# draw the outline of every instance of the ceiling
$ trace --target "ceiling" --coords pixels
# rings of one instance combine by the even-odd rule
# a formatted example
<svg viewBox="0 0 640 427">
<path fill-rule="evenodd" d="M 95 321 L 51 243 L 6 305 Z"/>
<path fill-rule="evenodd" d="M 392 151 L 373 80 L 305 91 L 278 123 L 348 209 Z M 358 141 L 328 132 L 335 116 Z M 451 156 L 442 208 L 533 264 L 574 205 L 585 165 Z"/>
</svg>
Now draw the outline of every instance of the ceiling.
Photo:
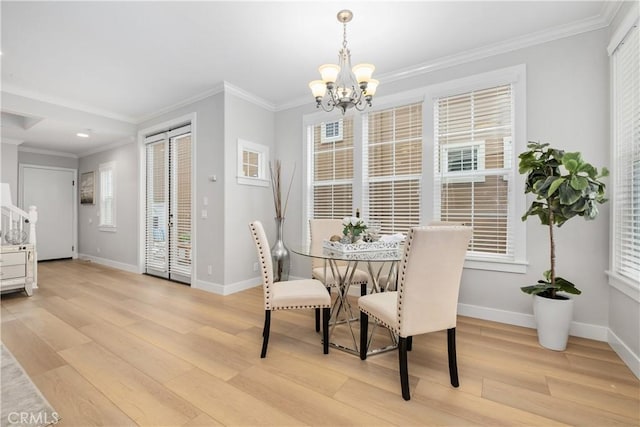
<svg viewBox="0 0 640 427">
<path fill-rule="evenodd" d="M 608 26 L 619 4 L 605 1 L 498 1 L 439 2 L 429 1 L 327 2 L 323 1 L 255 2 L 208 1 L 190 2 L 140 1 L 15 2 L 1 1 L 2 142 L 21 143 L 21 148 L 63 152 L 79 156 L 95 151 L 105 144 L 121 143 L 132 139 L 140 122 L 177 105 L 216 91 L 225 83 L 249 95 L 273 111 L 313 101 L 307 83 L 318 77 L 317 67 L 322 63 L 336 62 L 342 39 L 342 27 L 335 15 L 345 7 L 354 11 L 353 21 L 348 24 L 347 33 L 353 63 L 370 62 L 377 66 L 374 76 L 381 81 L 377 96 L 386 95 L 384 84 L 408 74 L 428 71 L 456 59 L 494 53 L 529 44 Z M 90 130 L 90 138 L 77 138 L 75 133 Z"/>
</svg>

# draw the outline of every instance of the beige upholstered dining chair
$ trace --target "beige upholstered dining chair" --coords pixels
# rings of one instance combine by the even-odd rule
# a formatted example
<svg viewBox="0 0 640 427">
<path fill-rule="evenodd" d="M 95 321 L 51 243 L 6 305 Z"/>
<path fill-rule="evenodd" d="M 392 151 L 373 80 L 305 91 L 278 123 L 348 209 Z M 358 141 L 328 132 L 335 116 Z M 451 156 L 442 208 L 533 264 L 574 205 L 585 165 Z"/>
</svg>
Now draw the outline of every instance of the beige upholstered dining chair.
<svg viewBox="0 0 640 427">
<path fill-rule="evenodd" d="M 338 219 L 309 219 L 310 228 L 311 246 L 313 251 L 322 251 L 323 244 L 323 240 L 330 239 L 333 235 L 337 235 L 341 236 L 343 229 L 342 220 Z M 327 264 L 325 267 L 325 260 L 318 258 L 312 258 L 312 277 L 324 283 L 327 288 L 336 286 L 338 282 L 331 269 Z M 366 294 L 366 286 L 368 282 L 368 274 L 361 270 L 356 269 L 351 280 L 351 285 L 360 285 L 361 289 L 361 295 Z M 338 262 L 338 273 L 344 277 L 347 267 L 347 262 Z"/>
<path fill-rule="evenodd" d="M 312 252 L 322 251 L 323 245 L 323 240 L 329 239 L 334 235 L 342 236 L 344 227 L 341 219 L 310 219 L 309 222 Z M 329 292 L 338 284 L 339 280 L 335 277 L 331 268 L 326 260 L 314 257 L 312 260 L 312 278 L 319 280 L 324 284 Z M 364 296 L 367 292 L 368 274 L 362 270 L 356 269 L 351 276 L 350 285 L 360 285 L 360 294 Z M 347 273 L 347 262 L 337 262 L 337 272 L 339 276 L 344 278 Z M 316 330 L 319 330 L 320 318 L 319 313 L 316 312 L 315 323 L 316 321 Z"/>
<path fill-rule="evenodd" d="M 261 358 L 266 357 L 270 328 L 271 312 L 276 310 L 299 309 L 315 309 L 317 318 L 322 308 L 323 338 L 323 353 L 328 355 L 328 323 L 330 315 L 331 298 L 321 281 L 313 279 L 294 280 L 278 282 L 273 282 L 273 267 L 270 247 L 261 221 L 253 221 L 249 226 L 256 245 L 257 252 L 261 267 L 263 285 L 265 317 Z"/>
<path fill-rule="evenodd" d="M 399 336 L 399 366 L 402 394 L 405 401 L 410 399 L 407 359 L 407 351 L 411 349 L 412 336 L 447 329 L 450 381 L 455 388 L 459 385 L 456 360 L 455 333 L 459 288 L 466 251 L 472 234 L 472 228 L 464 226 L 448 226 L 439 225 L 410 228 L 405 245 L 403 257 L 399 265 L 398 291 L 372 294 L 360 297 L 358 303 L 361 313 L 360 326 L 360 358 L 366 360 L 368 336 L 368 318 L 372 317 L 377 322 L 388 328 Z"/>
</svg>

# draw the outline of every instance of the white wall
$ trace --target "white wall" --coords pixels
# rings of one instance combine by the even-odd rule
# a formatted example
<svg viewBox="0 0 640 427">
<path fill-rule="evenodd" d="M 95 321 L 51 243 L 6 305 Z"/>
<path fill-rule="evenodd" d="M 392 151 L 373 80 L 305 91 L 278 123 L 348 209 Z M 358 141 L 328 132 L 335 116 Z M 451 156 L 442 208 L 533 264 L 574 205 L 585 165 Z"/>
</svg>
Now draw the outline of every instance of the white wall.
<svg viewBox="0 0 640 427">
<path fill-rule="evenodd" d="M 138 204 L 138 151 L 135 142 L 104 151 L 89 155 L 80 159 L 78 177 L 83 173 L 93 171 L 95 178 L 96 192 L 94 205 L 79 204 L 78 244 L 80 257 L 91 259 L 131 271 L 137 271 L 137 246 L 136 241 L 138 234 L 137 208 Z M 99 231 L 99 165 L 108 162 L 115 162 L 116 231 Z"/>
<path fill-rule="evenodd" d="M 198 101 L 139 124 L 139 130 L 143 130 L 195 113 L 196 122 L 192 129 L 195 153 L 195 165 L 194 198 L 196 215 L 194 236 L 196 269 L 194 273 L 194 286 L 218 292 L 223 292 L 225 267 L 224 260 L 224 223 L 225 207 L 224 203 L 225 177 L 224 100 L 224 93 L 219 93 Z M 206 219 L 201 218 L 200 212 L 205 208 L 208 214 Z M 212 175 L 217 175 L 217 181 L 213 182 L 208 179 Z M 208 207 L 203 204 L 204 196 L 208 199 Z M 212 273 L 208 274 L 207 266 L 212 266 Z"/>
<path fill-rule="evenodd" d="M 600 30 L 511 52 L 390 83 L 382 83 L 378 91 L 379 98 L 416 87 L 423 87 L 502 68 L 523 64 L 527 66 L 527 135 L 529 140 L 540 140 L 570 151 L 581 151 L 585 159 L 597 166 L 609 166 L 609 74 L 606 50 L 607 30 Z M 605 339 L 608 322 L 608 287 L 604 271 L 607 267 L 609 209 L 606 204 L 595 222 L 586 222 L 580 219 L 565 224 L 557 233 L 557 265 L 559 274 L 575 282 L 584 294 L 576 298 L 574 318 L 576 326 L 588 325 L 575 333 Z M 538 223 L 530 219 L 527 224 L 527 250 L 529 266 L 526 274 L 503 273 L 465 269 L 459 301 L 477 316 L 499 318 L 517 323 L 532 325 L 530 297 L 519 290 L 519 286 L 534 283 L 548 267 L 548 243 L 546 234 Z M 277 150 L 283 160 L 303 162 L 302 151 L 303 142 L 302 115 L 315 111 L 310 98 L 309 105 L 276 113 Z M 285 228 L 287 236 L 299 235 L 302 228 L 302 181 L 294 183 L 292 203 Z M 308 261 L 294 255 L 292 275 L 308 277 Z"/>
<path fill-rule="evenodd" d="M 1 159 L 0 166 L 0 182 L 9 184 L 12 198 L 12 203 L 17 206 L 18 184 L 18 144 L 2 143 L 0 146 L 0 155 Z"/>
<path fill-rule="evenodd" d="M 275 240 L 274 209 L 271 187 L 237 184 L 237 142 L 238 138 L 269 147 L 271 161 L 277 159 L 275 140 L 274 113 L 226 91 L 225 96 L 225 197 L 224 201 L 225 211 L 224 229 L 225 285 L 230 290 L 237 290 L 261 284 L 259 273 L 253 271 L 253 264 L 258 261 L 255 246 L 247 224 L 257 219 L 263 222 L 270 242 Z M 293 167 L 293 162 L 287 162 L 282 165 L 284 177 L 289 177 Z"/>
</svg>

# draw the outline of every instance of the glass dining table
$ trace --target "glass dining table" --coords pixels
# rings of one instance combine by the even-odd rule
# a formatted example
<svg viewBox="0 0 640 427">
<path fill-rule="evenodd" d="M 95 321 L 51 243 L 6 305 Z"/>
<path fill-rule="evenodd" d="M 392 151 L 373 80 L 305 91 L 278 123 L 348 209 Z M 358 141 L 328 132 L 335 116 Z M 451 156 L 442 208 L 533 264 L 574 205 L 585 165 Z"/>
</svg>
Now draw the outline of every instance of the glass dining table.
<svg viewBox="0 0 640 427">
<path fill-rule="evenodd" d="M 368 292 L 373 293 L 395 290 L 397 275 L 397 265 L 402 256 L 403 248 L 349 252 L 344 252 L 327 248 L 313 248 L 309 245 L 291 245 L 290 249 L 293 253 L 307 257 L 324 259 L 325 278 L 329 272 L 336 278 L 337 295 L 332 304 L 331 311 L 329 338 L 331 347 L 359 356 L 359 311 L 356 304 L 352 304 L 348 297 L 354 273 L 358 267 L 364 265 L 369 275 L 369 288 Z M 369 328 L 370 332 L 367 342 L 367 356 L 392 350 L 397 348 L 397 338 L 393 332 L 381 326 L 386 332 L 378 331 L 376 324 Z M 356 295 L 364 295 L 368 290 L 363 286 Z"/>
</svg>

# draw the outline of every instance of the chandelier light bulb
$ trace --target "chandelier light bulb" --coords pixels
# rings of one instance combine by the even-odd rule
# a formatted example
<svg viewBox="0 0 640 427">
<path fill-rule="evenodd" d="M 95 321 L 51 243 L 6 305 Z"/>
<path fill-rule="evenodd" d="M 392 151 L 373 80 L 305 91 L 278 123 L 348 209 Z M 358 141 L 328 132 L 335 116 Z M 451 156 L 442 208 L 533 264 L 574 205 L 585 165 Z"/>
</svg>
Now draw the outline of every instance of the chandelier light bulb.
<svg viewBox="0 0 640 427">
<path fill-rule="evenodd" d="M 359 84 L 365 82 L 369 82 L 375 69 L 375 66 L 371 64 L 359 64 L 353 67 L 353 72 L 356 76 L 356 80 Z"/>
<path fill-rule="evenodd" d="M 321 66 L 318 69 L 320 73 L 322 81 L 326 83 L 333 83 L 337 81 L 339 73 L 340 73 L 341 67 L 335 64 L 325 64 Z"/>
<path fill-rule="evenodd" d="M 325 96 L 327 89 L 325 82 L 321 80 L 314 80 L 309 83 L 309 86 L 311 90 L 314 97 L 317 98 L 322 98 Z"/>
<path fill-rule="evenodd" d="M 367 84 L 366 89 L 366 95 L 369 96 L 373 97 L 375 95 L 377 88 L 379 84 L 379 81 L 375 79 L 371 79 Z"/>
</svg>

